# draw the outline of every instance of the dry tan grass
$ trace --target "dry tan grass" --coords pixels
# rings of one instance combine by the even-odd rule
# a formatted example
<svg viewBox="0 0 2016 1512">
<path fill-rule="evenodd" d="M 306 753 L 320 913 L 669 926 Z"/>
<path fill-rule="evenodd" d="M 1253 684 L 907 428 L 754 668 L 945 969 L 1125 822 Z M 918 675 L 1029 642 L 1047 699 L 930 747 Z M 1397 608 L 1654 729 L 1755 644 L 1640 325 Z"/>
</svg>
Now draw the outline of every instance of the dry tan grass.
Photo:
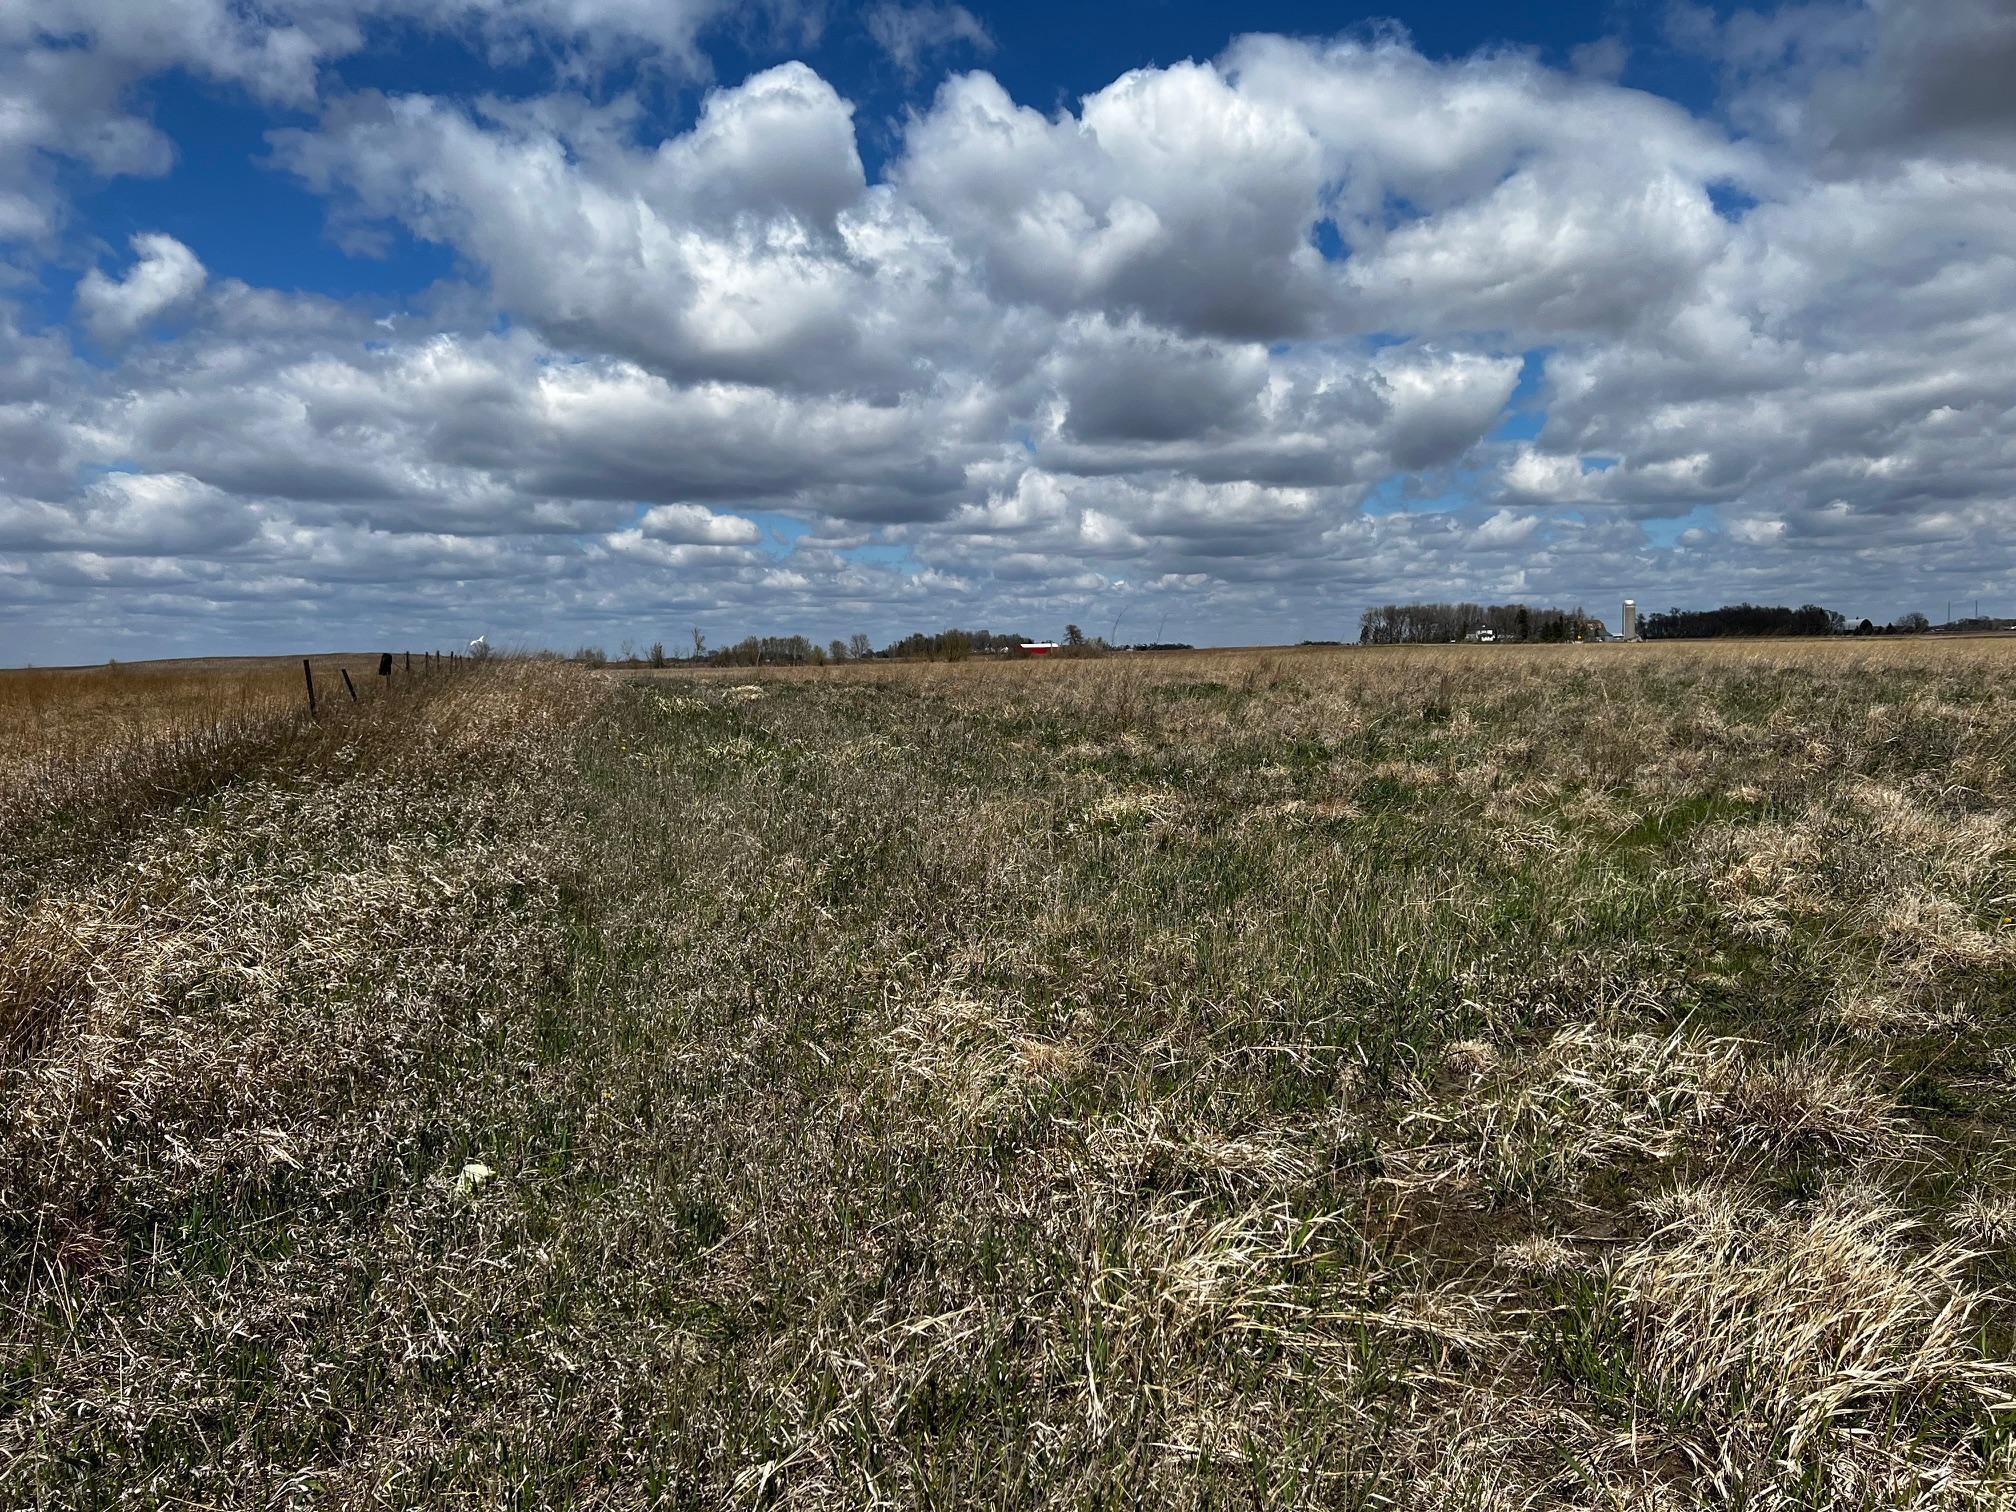
<svg viewBox="0 0 2016 1512">
<path fill-rule="evenodd" d="M 2016 667 L 2009 645 L 1918 641 L 1807 646 L 1355 649 L 612 677 L 523 665 L 231 749 L 197 782 L 128 804 L 110 764 L 89 803 L 0 835 L 0 1001 L 17 1031 L 0 1064 L 0 1262 L 13 1311 L 0 1327 L 0 1502 L 48 1505 L 1149 1506 L 1987 1508 L 2011 1504 L 2009 1136 L 2015 1131 Z"/>
<path fill-rule="evenodd" d="M 108 664 L 94 667 L 0 669 L 0 770 L 23 763 L 41 763 L 106 746 L 123 747 L 168 734 L 290 712 L 306 703 L 301 658 L 275 657 Z M 319 697 L 346 698 L 339 676 L 345 669 L 363 692 L 375 691 L 377 654 L 358 653 L 314 656 Z"/>
<path fill-rule="evenodd" d="M 112 804 L 127 809 L 157 798 L 171 799 L 216 783 L 309 724 L 302 660 L 290 657 L 155 662 L 55 669 L 0 669 L 0 831 L 54 811 Z M 376 673 L 378 655 L 346 654 L 312 657 L 323 718 L 340 721 L 387 691 Z M 408 695 L 427 674 L 419 669 L 409 679 L 402 665 L 392 682 L 398 695 Z M 340 680 L 346 670 L 358 694 L 353 701 Z"/>
<path fill-rule="evenodd" d="M 1925 1459 L 1920 1414 L 1953 1413 L 1958 1419 L 2010 1407 L 2016 1366 L 1982 1355 L 1975 1322 L 1989 1299 L 1969 1281 L 1969 1253 L 1954 1243 L 1917 1243 L 1917 1225 L 1879 1191 L 1852 1185 L 1831 1190 L 1805 1210 L 1784 1214 L 1740 1191 L 1714 1187 L 1672 1192 L 1654 1204 L 1666 1225 L 1615 1262 L 1616 1300 L 1630 1320 L 1639 1369 L 1703 1417 L 1691 1449 L 1712 1484 L 1731 1490 L 1769 1475 L 1778 1460 L 1813 1462 L 1830 1481 L 1829 1495 L 1858 1503 L 1959 1488 L 1971 1470 L 1962 1460 Z M 1827 1460 L 1814 1451 L 1846 1435 L 1859 1452 Z"/>
</svg>

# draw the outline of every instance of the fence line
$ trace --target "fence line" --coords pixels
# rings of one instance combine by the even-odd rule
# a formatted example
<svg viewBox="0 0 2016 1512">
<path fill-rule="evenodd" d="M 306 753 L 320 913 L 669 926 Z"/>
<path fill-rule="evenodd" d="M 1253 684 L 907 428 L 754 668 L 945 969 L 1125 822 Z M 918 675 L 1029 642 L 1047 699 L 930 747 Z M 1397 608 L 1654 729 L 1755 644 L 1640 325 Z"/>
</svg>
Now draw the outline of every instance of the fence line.
<svg viewBox="0 0 2016 1512">
<path fill-rule="evenodd" d="M 466 672 L 474 663 L 474 659 L 460 653 L 423 650 L 417 675 L 412 652 L 406 651 L 397 654 L 387 651 L 378 654 L 377 675 L 381 681 L 383 691 L 389 695 L 397 686 L 413 687 L 416 677 L 423 679 Z M 312 719 L 318 715 L 321 700 L 318 696 L 312 658 L 304 657 L 302 663 L 308 711 Z M 339 663 L 337 669 L 344 687 L 353 703 L 361 702 L 360 696 L 347 668 Z"/>
</svg>

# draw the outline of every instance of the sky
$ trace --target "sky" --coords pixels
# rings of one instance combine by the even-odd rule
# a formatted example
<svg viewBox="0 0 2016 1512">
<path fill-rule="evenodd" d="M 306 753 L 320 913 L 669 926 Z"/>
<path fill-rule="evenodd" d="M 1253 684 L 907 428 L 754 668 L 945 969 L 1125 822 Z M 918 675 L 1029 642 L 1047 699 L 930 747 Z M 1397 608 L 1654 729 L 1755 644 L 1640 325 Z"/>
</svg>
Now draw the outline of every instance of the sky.
<svg viewBox="0 0 2016 1512">
<path fill-rule="evenodd" d="M 1422 598 L 1615 607 L 1820 602 L 1855 619 L 2016 608 L 2016 0 L 1809 0 L 1793 4 L 1290 3 L 613 0 L 17 0 L 0 7 L 0 665 L 339 648 L 690 646 L 754 633 L 887 640 L 948 626 L 1221 644 L 1352 638 L 1367 605 Z"/>
</svg>

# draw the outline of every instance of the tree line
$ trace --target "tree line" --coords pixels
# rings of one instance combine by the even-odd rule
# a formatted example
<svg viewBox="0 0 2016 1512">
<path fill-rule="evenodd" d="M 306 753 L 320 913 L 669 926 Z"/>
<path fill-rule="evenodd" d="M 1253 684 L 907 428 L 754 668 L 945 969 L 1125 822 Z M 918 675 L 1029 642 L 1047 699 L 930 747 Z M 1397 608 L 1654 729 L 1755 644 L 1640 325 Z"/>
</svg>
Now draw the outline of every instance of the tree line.
<svg viewBox="0 0 2016 1512">
<path fill-rule="evenodd" d="M 1607 626 L 1579 606 L 1569 609 L 1543 608 L 1517 603 L 1486 606 L 1474 603 L 1421 602 L 1378 606 L 1362 613 L 1360 644 L 1448 643 L 1473 638 L 1488 630 L 1495 640 L 1551 642 L 1606 638 Z M 1852 627 L 1844 615 L 1813 603 L 1796 607 L 1759 605 L 1748 602 L 1701 610 L 1673 609 L 1640 617 L 1639 632 L 1646 639 L 1838 635 L 1845 634 L 1921 633 L 1931 628 L 1927 617 L 1914 611 L 1880 628 L 1866 619 Z"/>
<path fill-rule="evenodd" d="M 1032 639 L 1017 633 L 997 634 L 986 629 L 974 630 L 950 628 L 936 633 L 916 632 L 895 642 L 879 654 L 893 658 L 944 660 L 962 660 L 974 654 L 995 654 L 1014 651 Z"/>
<path fill-rule="evenodd" d="M 713 666 L 818 665 L 873 659 L 952 660 L 1011 653 L 1032 641 L 1022 634 L 952 628 L 934 632 L 914 632 L 877 651 L 864 633 L 820 645 L 804 636 L 748 636 L 728 646 L 709 649 L 703 631 L 693 628 L 690 656 L 669 656 L 662 642 L 653 643 L 642 655 L 627 641 L 616 659 L 594 646 L 581 647 L 572 659 L 591 665 L 666 666 L 675 661 Z M 1362 612 L 1359 639 L 1360 644 L 1444 644 L 1473 638 L 1486 631 L 1500 641 L 1551 643 L 1607 638 L 1607 626 L 1582 608 L 1539 607 L 1521 603 L 1419 602 L 1382 605 Z M 1646 639 L 1854 634 L 1921 633 L 1932 627 L 1922 613 L 1904 614 L 1885 627 L 1864 620 L 1851 628 L 1843 614 L 1810 604 L 1794 608 L 1745 603 L 1706 610 L 1671 609 L 1642 616 L 1638 628 Z M 1074 624 L 1062 636 L 1060 655 L 1100 655 L 1112 650 L 1103 638 L 1087 636 Z M 1136 651 L 1191 649 L 1186 642 L 1133 646 Z M 1303 645 L 1335 645 L 1334 641 L 1303 641 Z M 1999 628 L 1997 621 L 1981 620 L 1982 627 Z M 1969 629 L 1971 621 L 1947 628 Z"/>
<path fill-rule="evenodd" d="M 1359 639 L 1361 644 L 1413 644 L 1457 642 L 1489 630 L 1495 639 L 1555 643 L 1604 635 L 1604 625 L 1579 607 L 1564 609 L 1515 603 L 1487 606 L 1474 603 L 1425 602 L 1383 605 L 1363 611 Z"/>
<path fill-rule="evenodd" d="M 937 660 L 958 661 L 977 655 L 1004 655 L 1032 643 L 1030 636 L 956 627 L 934 632 L 913 632 L 876 651 L 867 636 L 857 633 L 847 643 L 836 639 L 823 648 L 801 636 L 779 637 L 747 637 L 730 647 L 706 651 L 703 637 L 696 633 L 694 660 L 713 666 L 770 665 L 819 665 L 873 659 Z M 1064 654 L 1097 655 L 1110 650 L 1103 638 L 1085 636 L 1076 625 L 1069 625 L 1061 645 Z"/>
<path fill-rule="evenodd" d="M 865 658 L 873 654 L 868 637 L 856 634 L 849 643 L 835 639 L 823 647 L 803 636 L 748 636 L 729 646 L 707 651 L 703 637 L 696 635 L 695 660 L 714 666 L 817 665 Z"/>
<path fill-rule="evenodd" d="M 642 654 L 628 641 L 616 658 L 597 646 L 582 646 L 570 659 L 591 666 L 667 666 L 674 662 L 721 667 L 772 665 L 822 665 L 872 659 L 913 659 L 958 660 L 977 654 L 1007 654 L 1032 641 L 1022 634 L 952 628 L 936 632 L 916 632 L 877 651 L 867 635 L 860 633 L 822 645 L 802 635 L 780 636 L 747 636 L 730 645 L 710 648 L 704 632 L 694 627 L 689 656 L 670 656 L 662 642 L 655 642 Z M 1073 626 L 1067 628 L 1067 645 L 1080 651 L 1105 650 L 1104 641 L 1088 640 Z"/>
<path fill-rule="evenodd" d="M 1744 603 L 1705 610 L 1684 610 L 1676 607 L 1662 613 L 1648 614 L 1641 619 L 1640 631 L 1646 639 L 1781 636 L 1820 636 L 1846 633 L 1849 627 L 1844 615 L 1812 603 L 1795 608 Z"/>
</svg>

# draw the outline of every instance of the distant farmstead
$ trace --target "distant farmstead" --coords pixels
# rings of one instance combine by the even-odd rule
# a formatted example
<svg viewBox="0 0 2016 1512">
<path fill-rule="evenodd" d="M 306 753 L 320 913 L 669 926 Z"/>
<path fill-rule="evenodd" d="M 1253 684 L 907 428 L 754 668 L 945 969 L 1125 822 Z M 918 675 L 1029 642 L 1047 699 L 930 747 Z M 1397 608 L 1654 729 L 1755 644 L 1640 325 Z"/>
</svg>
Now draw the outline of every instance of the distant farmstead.
<svg viewBox="0 0 2016 1512">
<path fill-rule="evenodd" d="M 1033 656 L 1042 656 L 1050 654 L 1060 649 L 1059 643 L 1053 642 L 1024 642 L 1017 648 L 1023 654 Z"/>
</svg>

